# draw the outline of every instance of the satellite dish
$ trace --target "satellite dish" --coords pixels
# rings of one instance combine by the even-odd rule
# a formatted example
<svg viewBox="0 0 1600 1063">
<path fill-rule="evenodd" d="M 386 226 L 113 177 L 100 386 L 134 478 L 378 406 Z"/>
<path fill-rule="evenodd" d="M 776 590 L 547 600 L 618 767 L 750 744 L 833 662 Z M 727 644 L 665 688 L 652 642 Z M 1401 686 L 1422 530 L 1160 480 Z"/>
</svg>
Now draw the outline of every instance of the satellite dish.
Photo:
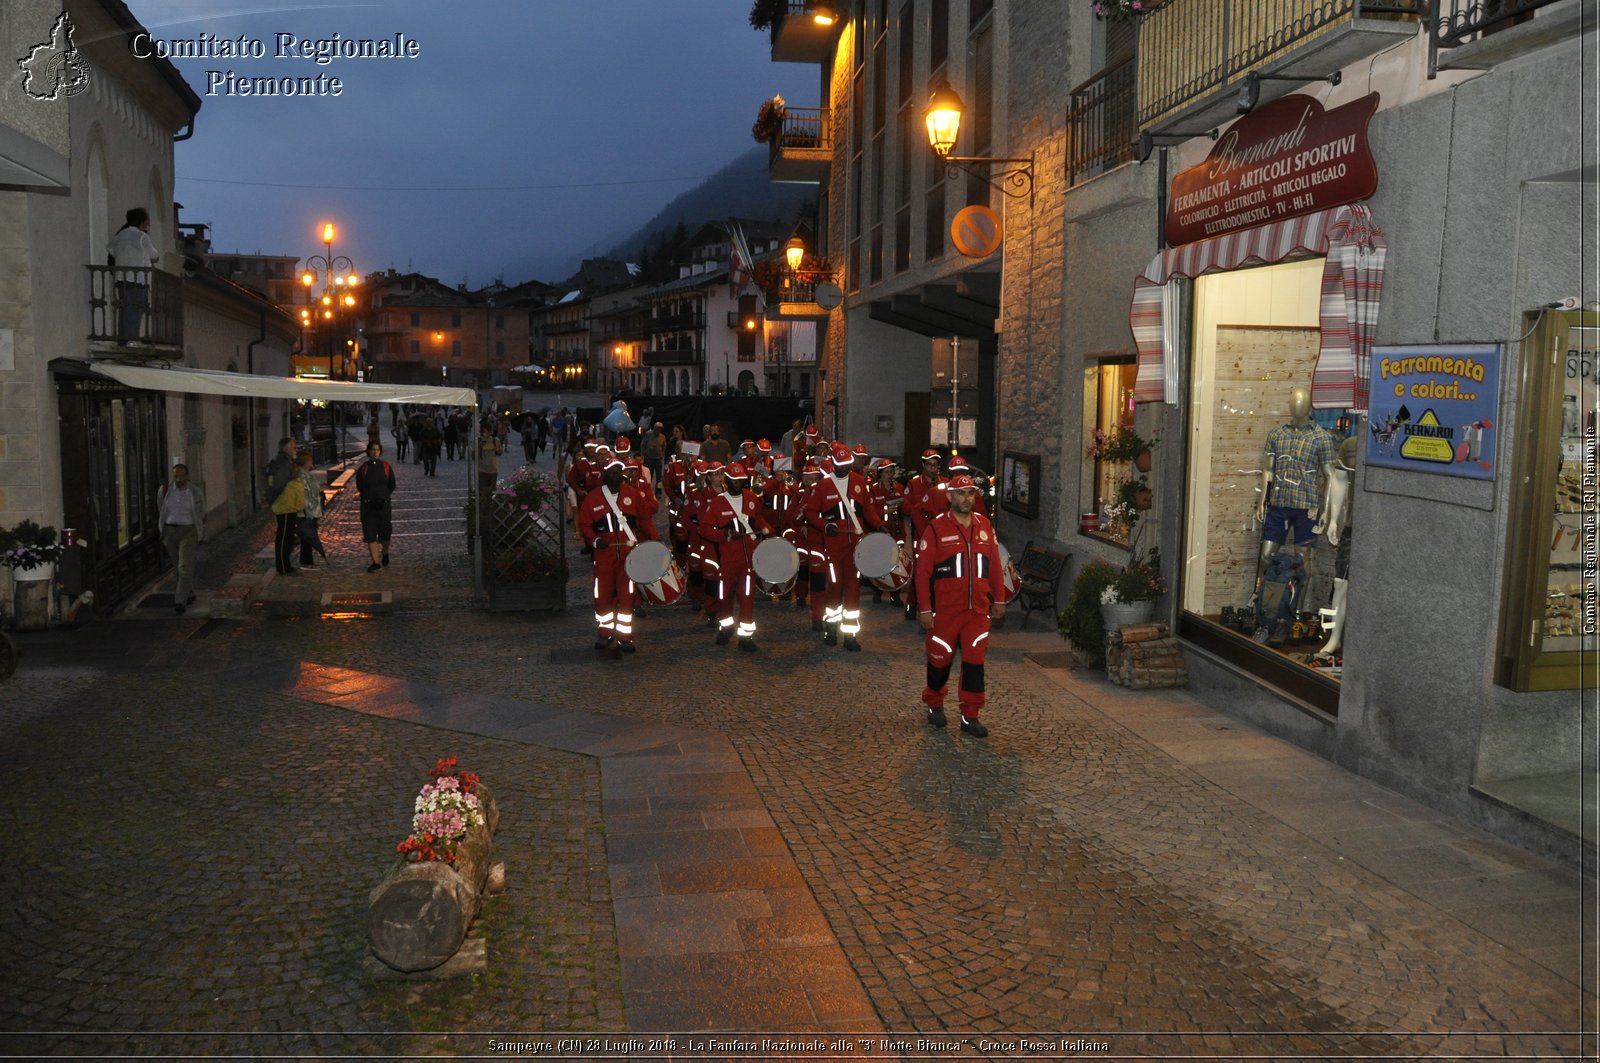
<svg viewBox="0 0 1600 1063">
<path fill-rule="evenodd" d="M 815 302 L 825 310 L 831 311 L 841 305 L 843 297 L 842 289 L 836 283 L 825 282 L 816 286 L 814 294 Z"/>
</svg>

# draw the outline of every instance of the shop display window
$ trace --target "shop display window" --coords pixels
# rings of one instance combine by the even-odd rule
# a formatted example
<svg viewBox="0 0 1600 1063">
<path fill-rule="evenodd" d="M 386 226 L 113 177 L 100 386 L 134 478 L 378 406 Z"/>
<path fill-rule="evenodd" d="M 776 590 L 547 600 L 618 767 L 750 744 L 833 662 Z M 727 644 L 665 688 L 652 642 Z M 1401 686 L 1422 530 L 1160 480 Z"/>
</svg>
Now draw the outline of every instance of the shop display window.
<svg viewBox="0 0 1600 1063">
<path fill-rule="evenodd" d="M 1343 666 L 1341 651 L 1353 517 L 1351 483 L 1357 454 L 1349 411 L 1310 408 L 1310 385 L 1320 346 L 1319 299 L 1322 259 L 1203 276 L 1195 285 L 1191 357 L 1183 554 L 1179 599 L 1187 633 L 1204 632 L 1205 644 L 1278 683 L 1290 673 L 1333 697 L 1313 702 L 1333 707 Z"/>
<path fill-rule="evenodd" d="M 1133 461 L 1100 456 L 1096 442 L 1135 429 L 1134 387 L 1138 368 L 1132 359 L 1115 361 L 1103 361 L 1087 371 L 1085 394 L 1093 397 L 1092 410 L 1086 410 L 1084 452 L 1092 466 L 1092 474 L 1083 480 L 1089 488 L 1089 497 L 1083 500 L 1081 531 L 1126 546 L 1137 517 L 1131 498 L 1126 498 L 1143 475 L 1137 470 Z"/>
<path fill-rule="evenodd" d="M 1597 621 L 1596 525 L 1600 515 L 1600 471 L 1597 467 L 1596 431 L 1600 415 L 1600 313 L 1548 312 L 1538 317 L 1523 348 L 1512 510 L 1516 515 L 1509 537 L 1498 682 L 1517 690 L 1593 689 L 1600 684 L 1595 662 L 1600 653 L 1600 625 Z"/>
</svg>

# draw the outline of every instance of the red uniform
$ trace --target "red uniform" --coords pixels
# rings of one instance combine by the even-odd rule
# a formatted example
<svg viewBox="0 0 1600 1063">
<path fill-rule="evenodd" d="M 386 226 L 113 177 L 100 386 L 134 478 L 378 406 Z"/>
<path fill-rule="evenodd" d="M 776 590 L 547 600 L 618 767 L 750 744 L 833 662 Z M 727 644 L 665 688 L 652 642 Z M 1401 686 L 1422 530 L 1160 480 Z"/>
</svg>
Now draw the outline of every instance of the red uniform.
<svg viewBox="0 0 1600 1063">
<path fill-rule="evenodd" d="M 918 542 L 915 582 L 918 602 L 934 613 L 934 627 L 926 636 L 927 684 L 921 699 L 932 709 L 942 709 L 948 677 L 956 654 L 959 650 L 963 664 L 958 698 L 962 717 L 976 719 L 985 701 L 984 662 L 990 627 L 990 606 L 1003 592 L 1003 574 L 994 530 L 988 519 L 974 512 L 970 524 L 965 526 L 949 511 L 932 520 Z"/>
<path fill-rule="evenodd" d="M 828 628 L 824 641 L 832 645 L 834 633 L 845 635 L 847 648 L 854 648 L 854 636 L 860 631 L 860 575 L 854 563 L 854 551 L 864 532 L 880 528 L 873 510 L 866 480 L 861 474 L 851 471 L 842 482 L 835 477 L 826 476 L 806 495 L 803 508 L 806 523 L 821 536 L 821 558 L 826 575 L 823 621 Z"/>
<path fill-rule="evenodd" d="M 598 638 L 601 642 L 615 638 L 620 645 L 632 645 L 633 639 L 634 585 L 625 572 L 626 558 L 636 541 L 659 539 L 653 523 L 645 515 L 652 500 L 647 501 L 639 487 L 623 483 L 614 496 L 603 486 L 587 495 L 578 510 L 577 524 L 582 541 L 594 549 L 594 574 L 593 595 Z"/>
<path fill-rule="evenodd" d="M 737 634 L 740 639 L 752 639 L 756 630 L 753 611 L 755 580 L 751 565 L 751 555 L 758 535 L 771 534 L 773 529 L 762 513 L 760 503 L 748 490 L 737 496 L 724 492 L 712 496 L 706 501 L 700 516 L 700 534 L 717 552 L 722 594 L 718 625 L 723 633 L 735 628 L 734 611 L 738 611 Z"/>
</svg>

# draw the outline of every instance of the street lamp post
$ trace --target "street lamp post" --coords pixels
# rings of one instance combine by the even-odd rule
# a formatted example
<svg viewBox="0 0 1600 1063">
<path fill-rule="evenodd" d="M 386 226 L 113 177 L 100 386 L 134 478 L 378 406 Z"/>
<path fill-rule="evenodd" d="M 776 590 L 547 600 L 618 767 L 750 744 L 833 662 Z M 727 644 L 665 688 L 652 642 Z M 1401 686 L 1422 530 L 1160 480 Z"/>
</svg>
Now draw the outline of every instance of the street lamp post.
<svg viewBox="0 0 1600 1063">
<path fill-rule="evenodd" d="M 307 307 L 301 311 L 302 325 L 316 328 L 326 339 L 328 363 L 328 380 L 335 379 L 335 339 L 332 326 L 336 319 L 357 304 L 352 290 L 360 282 L 349 257 L 333 255 L 335 228 L 332 223 L 325 223 L 321 234 L 325 249 L 325 255 L 312 255 L 307 258 L 308 269 L 300 276 L 307 293 Z M 333 403 L 329 402 L 330 444 L 337 458 L 340 433 Z M 321 271 L 322 293 L 313 301 L 312 290 L 318 279 L 317 269 Z"/>
</svg>

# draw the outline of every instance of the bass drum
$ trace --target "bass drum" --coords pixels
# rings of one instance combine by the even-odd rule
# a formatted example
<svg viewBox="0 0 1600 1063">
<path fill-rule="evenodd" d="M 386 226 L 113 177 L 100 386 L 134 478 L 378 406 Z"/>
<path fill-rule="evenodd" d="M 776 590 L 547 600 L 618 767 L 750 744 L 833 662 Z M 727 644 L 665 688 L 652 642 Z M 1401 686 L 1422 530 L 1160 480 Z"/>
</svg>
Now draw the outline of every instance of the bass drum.
<svg viewBox="0 0 1600 1063">
<path fill-rule="evenodd" d="M 799 554 L 792 542 L 782 537 L 771 537 L 762 540 L 751 554 L 751 565 L 760 591 L 776 599 L 785 596 L 793 589 L 799 569 Z"/>
<path fill-rule="evenodd" d="M 862 537 L 855 548 L 853 558 L 855 566 L 861 576 L 873 581 L 887 577 L 895 567 L 899 556 L 899 545 L 891 535 L 883 532 L 871 532 Z"/>
<path fill-rule="evenodd" d="M 1013 563 L 1009 552 L 1005 546 L 997 541 L 997 545 L 1002 571 L 1002 593 L 996 600 L 1001 604 L 1007 604 L 1014 600 L 1020 586 L 1020 574 Z"/>
<path fill-rule="evenodd" d="M 681 598 L 687 585 L 681 568 L 666 545 L 654 540 L 637 544 L 629 553 L 624 565 L 626 575 L 639 589 L 647 601 L 657 605 L 671 605 Z"/>
<path fill-rule="evenodd" d="M 873 586 L 885 592 L 896 593 L 905 589 L 911 583 L 913 562 L 910 544 L 903 542 L 896 542 L 897 550 L 895 561 L 889 572 L 884 576 L 870 580 Z"/>
</svg>

